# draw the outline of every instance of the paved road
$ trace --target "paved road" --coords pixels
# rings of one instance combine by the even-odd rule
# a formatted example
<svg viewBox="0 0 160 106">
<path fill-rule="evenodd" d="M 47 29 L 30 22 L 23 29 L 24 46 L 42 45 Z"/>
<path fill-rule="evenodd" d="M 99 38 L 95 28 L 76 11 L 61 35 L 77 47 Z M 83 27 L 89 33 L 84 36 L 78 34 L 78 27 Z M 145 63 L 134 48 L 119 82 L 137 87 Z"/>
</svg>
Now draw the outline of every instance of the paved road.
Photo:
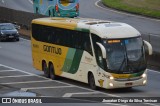
<svg viewBox="0 0 160 106">
<path fill-rule="evenodd" d="M 141 32 L 143 33 L 147 33 L 160 34 L 160 21 L 157 21 L 144 18 L 140 17 L 132 16 L 125 14 L 123 14 L 111 11 L 110 9 L 102 9 L 95 6 L 95 2 L 98 0 L 80 0 L 80 10 L 81 16 L 85 17 L 98 18 L 109 20 L 121 22 L 127 23 L 131 25 L 137 29 Z"/>
<path fill-rule="evenodd" d="M 32 67 L 32 61 L 31 54 L 30 41 L 24 40 L 22 38 L 20 42 L 0 42 L 0 81 L 1 89 L 0 94 L 5 95 L 13 95 L 19 91 L 19 90 L 26 91 L 35 93 L 36 96 L 54 96 L 59 97 L 66 96 L 64 97 L 80 96 L 99 97 L 97 96 L 104 97 L 102 96 L 109 97 L 113 96 L 126 97 L 160 97 L 160 83 L 159 85 L 160 77 L 160 73 L 152 71 L 148 71 L 148 85 L 144 87 L 136 87 L 132 89 L 107 90 L 101 89 L 97 91 L 90 90 L 86 84 L 81 83 L 66 79 L 62 78 L 57 81 L 52 81 L 49 79 L 44 78 L 42 73 L 36 70 Z M 151 33 L 160 34 L 160 22 L 158 21 L 136 17 L 120 14 L 118 14 L 109 10 L 103 10 L 97 7 L 95 7 L 94 2 L 95 4 L 96 0 L 80 0 L 80 4 L 81 17 L 85 17 L 98 18 L 116 21 L 124 22 L 129 24 L 140 30 L 141 32 L 146 33 Z M 25 11 L 32 12 L 33 9 L 31 3 L 27 0 L 0 0 L 0 6 L 4 5 L 3 6 L 19 10 Z M 159 106 L 156 104 L 139 104 L 137 105 L 144 106 L 152 106 Z M 118 105 L 116 104 L 107 104 L 110 105 Z M 131 106 L 134 104 L 129 104 L 129 106 Z M 122 106 L 124 106 L 121 104 L 117 104 Z M 81 106 L 81 104 L 77 104 L 79 105 Z"/>
<path fill-rule="evenodd" d="M 33 7 L 30 1 L 32 0 L 0 0 L 0 6 L 1 6 L 13 9 L 18 10 L 29 12 L 33 12 Z"/>
<path fill-rule="evenodd" d="M 44 77 L 43 78 L 43 73 L 36 70 L 32 67 L 32 61 L 31 54 L 30 41 L 22 39 L 21 38 L 20 42 L 0 42 L 0 84 L 1 88 L 0 92 L 1 96 L 5 95 L 7 96 L 22 95 L 24 95 L 18 92 L 23 91 L 21 92 L 26 91 L 30 93 L 34 93 L 36 94 L 31 94 L 31 96 L 40 96 L 47 97 L 45 96 L 58 97 L 124 97 L 160 97 L 160 86 L 159 82 L 160 78 L 160 72 L 148 71 L 148 85 L 143 87 L 137 87 L 130 89 L 107 90 L 103 89 L 99 89 L 99 91 L 96 91 L 89 89 L 88 85 L 78 82 L 63 78 L 58 79 L 60 80 L 53 81 Z M 132 106 L 132 104 L 129 104 L 129 106 Z M 147 104 L 141 104 L 142 106 Z"/>
<path fill-rule="evenodd" d="M 111 11 L 110 9 L 102 9 L 95 6 L 95 2 L 99 1 L 97 0 L 80 0 L 80 16 L 83 17 L 95 18 L 108 20 L 122 22 L 127 23 L 131 25 L 137 29 L 142 33 L 146 34 L 150 33 L 155 34 L 159 34 L 160 36 L 160 20 L 158 21 L 146 18 L 124 14 L 119 13 Z M 14 9 L 19 10 L 30 12 L 33 12 L 33 7 L 31 2 L 30 1 L 32 0 L 0 0 L 0 6 L 3 6 Z"/>
<path fill-rule="evenodd" d="M 113 10 L 106 8 L 108 9 L 103 9 L 96 6 L 95 7 L 95 2 L 99 1 L 97 0 L 80 0 L 80 17 L 96 18 L 101 19 L 113 21 L 115 21 L 127 23 L 131 25 L 141 32 L 143 34 L 147 34 L 147 35 L 151 33 L 152 34 L 150 38 L 150 40 L 148 40 L 149 38 L 150 37 L 146 36 L 143 37 L 147 39 L 145 40 L 151 41 L 152 47 L 153 45 L 153 50 L 156 52 L 160 52 L 160 43 L 156 43 L 160 41 L 160 20 L 151 19 L 142 17 L 136 16 L 131 15 L 113 11 Z M 31 0 L 0 0 L 0 6 L 2 6 L 18 10 L 30 12 L 33 12 L 33 6 Z M 98 4 L 100 4 L 99 2 Z"/>
</svg>

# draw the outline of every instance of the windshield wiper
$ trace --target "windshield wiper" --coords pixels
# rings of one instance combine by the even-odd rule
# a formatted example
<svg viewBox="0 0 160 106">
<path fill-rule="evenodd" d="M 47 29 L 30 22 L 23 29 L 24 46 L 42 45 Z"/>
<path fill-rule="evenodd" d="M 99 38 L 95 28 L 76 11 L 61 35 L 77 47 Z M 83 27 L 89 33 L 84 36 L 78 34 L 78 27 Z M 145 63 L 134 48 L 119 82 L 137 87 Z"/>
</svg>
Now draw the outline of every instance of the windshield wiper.
<svg viewBox="0 0 160 106">
<path fill-rule="evenodd" d="M 118 70 L 118 74 L 119 73 L 121 69 L 124 64 L 125 62 L 126 64 L 126 56 L 124 54 L 124 58 L 121 65 L 120 66 Z"/>
</svg>

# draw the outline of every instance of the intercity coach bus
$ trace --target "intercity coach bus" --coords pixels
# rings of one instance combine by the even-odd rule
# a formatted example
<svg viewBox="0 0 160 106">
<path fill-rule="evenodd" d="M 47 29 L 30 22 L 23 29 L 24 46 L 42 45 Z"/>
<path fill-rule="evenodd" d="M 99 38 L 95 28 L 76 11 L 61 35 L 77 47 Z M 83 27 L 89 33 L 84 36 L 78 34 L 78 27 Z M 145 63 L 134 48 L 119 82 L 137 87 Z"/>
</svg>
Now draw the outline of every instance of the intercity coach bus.
<svg viewBox="0 0 160 106">
<path fill-rule="evenodd" d="M 100 87 L 108 89 L 119 88 L 130 88 L 136 86 L 141 86 L 146 85 L 147 81 L 147 70 L 146 57 L 152 54 L 152 46 L 148 42 L 143 40 L 140 33 L 134 28 L 129 25 L 124 23 L 108 21 L 95 19 L 79 18 L 59 18 L 56 17 L 52 18 L 46 18 L 34 19 L 32 22 L 32 31 L 31 42 L 32 48 L 33 66 L 38 70 L 43 71 L 45 76 L 49 78 L 54 79 L 58 76 L 64 77 L 86 83 L 88 83 L 92 89 L 96 89 L 96 87 Z"/>
<path fill-rule="evenodd" d="M 33 0 L 34 13 L 36 13 L 49 16 L 56 17 L 75 17 L 79 16 L 79 0 Z"/>
</svg>

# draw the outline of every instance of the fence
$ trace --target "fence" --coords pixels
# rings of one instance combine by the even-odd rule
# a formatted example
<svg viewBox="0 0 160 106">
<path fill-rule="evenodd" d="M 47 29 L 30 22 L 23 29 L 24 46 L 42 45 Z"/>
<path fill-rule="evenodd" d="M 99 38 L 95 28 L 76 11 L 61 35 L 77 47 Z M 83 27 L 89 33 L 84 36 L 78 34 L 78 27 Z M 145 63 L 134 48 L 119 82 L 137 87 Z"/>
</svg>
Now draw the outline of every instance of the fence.
<svg viewBox="0 0 160 106">
<path fill-rule="evenodd" d="M 30 29 L 31 27 L 31 21 L 36 18 L 44 17 L 46 17 L 41 15 L 25 12 L 19 11 L 6 8 L 2 7 L 0 7 L 0 21 L 5 22 L 9 22 L 16 23 L 20 25 L 22 26 L 20 27 L 25 27 L 26 29 Z M 142 34 L 143 39 L 144 39 L 150 42 L 153 47 L 153 55 L 150 57 L 148 62 L 149 66 L 155 66 L 159 68 L 160 68 L 160 42 L 159 44 L 160 40 L 160 33 L 159 35 L 153 34 Z"/>
</svg>

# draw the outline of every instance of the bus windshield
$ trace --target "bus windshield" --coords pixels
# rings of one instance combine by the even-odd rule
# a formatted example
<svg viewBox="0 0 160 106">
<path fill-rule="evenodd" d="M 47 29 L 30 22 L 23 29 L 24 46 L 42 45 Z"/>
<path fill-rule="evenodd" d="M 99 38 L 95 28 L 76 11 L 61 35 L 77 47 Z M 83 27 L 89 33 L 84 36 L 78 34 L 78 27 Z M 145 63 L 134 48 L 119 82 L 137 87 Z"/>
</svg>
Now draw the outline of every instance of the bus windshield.
<svg viewBox="0 0 160 106">
<path fill-rule="evenodd" d="M 143 44 L 142 39 L 141 37 L 136 37 L 138 38 L 133 38 L 117 40 L 104 40 L 104 43 L 103 43 L 106 49 L 107 55 L 107 61 L 108 69 L 112 71 L 114 72 L 112 73 L 124 73 L 128 74 L 142 71 L 146 69 L 145 55 L 144 52 Z"/>
<path fill-rule="evenodd" d="M 59 3 L 63 4 L 64 3 L 75 3 L 75 0 L 59 0 Z"/>
</svg>

